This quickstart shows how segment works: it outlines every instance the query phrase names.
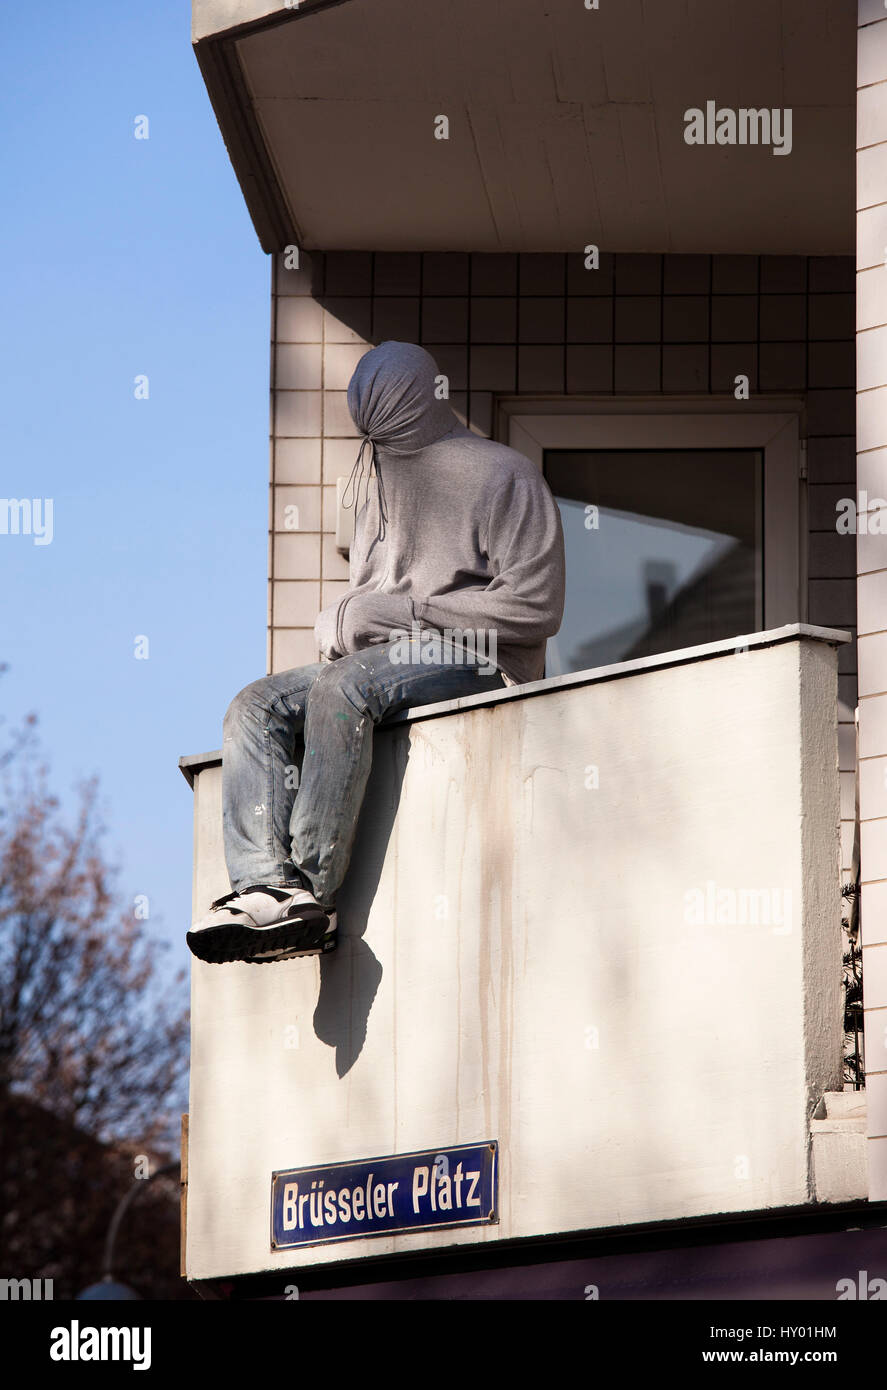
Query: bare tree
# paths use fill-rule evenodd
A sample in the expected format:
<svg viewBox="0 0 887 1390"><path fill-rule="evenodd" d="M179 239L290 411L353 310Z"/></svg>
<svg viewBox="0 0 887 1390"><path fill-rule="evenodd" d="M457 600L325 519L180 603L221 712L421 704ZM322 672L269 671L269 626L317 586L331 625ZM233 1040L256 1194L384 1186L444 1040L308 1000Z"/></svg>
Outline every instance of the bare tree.
<svg viewBox="0 0 887 1390"><path fill-rule="evenodd" d="M148 1157L154 1165L175 1154L187 1063L187 1015L183 1006L184 970L172 980L160 976L157 966L159 943L149 937L145 924L120 906L112 870L103 859L94 780L82 786L71 825L51 792L47 768L40 764L32 720L0 754L0 1250L4 1276L59 1278L70 1297L97 1276L103 1236L117 1201ZM145 1265L142 1291L146 1296L177 1297L177 1261L167 1248L165 1259L172 1266L160 1278ZM146 1192L138 1207L163 1211L174 1248L178 1214L163 1192Z"/></svg>

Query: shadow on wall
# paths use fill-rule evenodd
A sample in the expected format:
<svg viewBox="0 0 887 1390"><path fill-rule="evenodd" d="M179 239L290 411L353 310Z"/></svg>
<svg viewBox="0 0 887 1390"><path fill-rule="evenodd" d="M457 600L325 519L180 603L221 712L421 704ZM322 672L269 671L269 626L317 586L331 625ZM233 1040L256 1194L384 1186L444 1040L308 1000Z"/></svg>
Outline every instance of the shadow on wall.
<svg viewBox="0 0 887 1390"><path fill-rule="evenodd" d="M470 421L467 368L468 320L467 254L449 253L454 262L464 263L465 284L460 283L458 270L453 271L455 282L447 288L429 281L426 270L423 308L421 254L400 252L381 261L370 252L323 253L310 252L311 296L339 325L328 329L328 341L361 342L369 349L387 340L419 344L433 356L440 372L447 377L450 405L462 424L473 423L484 435L490 435L489 406L490 390L474 391L476 420Z"/></svg>
<svg viewBox="0 0 887 1390"><path fill-rule="evenodd" d="M363 938L379 882L397 812L410 750L409 727L391 730L390 734L376 728L373 739L393 737L393 766L384 767L388 760L375 756L358 825L349 870L337 897L339 944L335 953L320 957L320 988L313 1021L316 1037L336 1050L336 1073L341 1080L358 1059L366 1039L369 1016L383 973L381 964Z"/></svg>

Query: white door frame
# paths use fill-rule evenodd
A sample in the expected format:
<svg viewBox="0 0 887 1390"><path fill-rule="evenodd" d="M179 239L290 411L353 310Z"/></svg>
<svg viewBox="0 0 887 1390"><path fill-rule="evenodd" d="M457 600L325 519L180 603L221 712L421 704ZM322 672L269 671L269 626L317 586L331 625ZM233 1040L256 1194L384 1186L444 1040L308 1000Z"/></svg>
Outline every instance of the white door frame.
<svg viewBox="0 0 887 1390"><path fill-rule="evenodd" d="M741 402L689 396L680 398L644 397L593 399L550 398L499 397L496 437L532 460L541 469L545 449L571 449L744 448L764 451L764 506L763 529L764 557L764 629L807 620L804 483L806 443L802 430L804 402L796 397L757 399Z"/></svg>

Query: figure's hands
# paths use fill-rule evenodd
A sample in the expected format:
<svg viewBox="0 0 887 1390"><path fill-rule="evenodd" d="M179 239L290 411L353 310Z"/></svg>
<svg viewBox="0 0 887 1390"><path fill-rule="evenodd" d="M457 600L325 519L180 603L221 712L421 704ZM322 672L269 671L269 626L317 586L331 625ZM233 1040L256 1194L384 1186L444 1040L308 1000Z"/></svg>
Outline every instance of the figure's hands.
<svg viewBox="0 0 887 1390"><path fill-rule="evenodd" d="M395 640L398 634L409 633L414 617L412 602L408 595L369 591L346 596L342 613L342 644L348 653Z"/></svg>
<svg viewBox="0 0 887 1390"><path fill-rule="evenodd" d="M338 615L341 599L321 611L315 622L314 633L322 661L331 661L340 658L344 653L338 650L336 644L336 636Z"/></svg>

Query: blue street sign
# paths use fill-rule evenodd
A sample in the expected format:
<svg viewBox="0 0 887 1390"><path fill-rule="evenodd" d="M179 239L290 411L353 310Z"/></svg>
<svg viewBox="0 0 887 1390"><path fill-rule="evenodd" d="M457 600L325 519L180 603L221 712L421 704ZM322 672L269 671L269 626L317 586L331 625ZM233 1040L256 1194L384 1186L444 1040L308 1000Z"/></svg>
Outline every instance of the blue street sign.
<svg viewBox="0 0 887 1390"><path fill-rule="evenodd" d="M271 1247L275 1249L318 1244L397 1232L497 1223L498 1219L498 1144L496 1141L324 1166L276 1171L271 1176Z"/></svg>

